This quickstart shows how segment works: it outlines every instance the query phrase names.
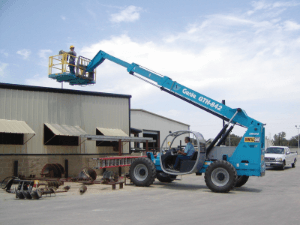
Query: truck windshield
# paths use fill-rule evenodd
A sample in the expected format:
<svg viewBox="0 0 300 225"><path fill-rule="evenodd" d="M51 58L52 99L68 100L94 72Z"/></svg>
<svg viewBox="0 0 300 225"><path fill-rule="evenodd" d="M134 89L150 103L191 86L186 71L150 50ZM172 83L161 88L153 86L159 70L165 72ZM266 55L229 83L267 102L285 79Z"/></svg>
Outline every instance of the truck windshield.
<svg viewBox="0 0 300 225"><path fill-rule="evenodd" d="M284 149L282 148L277 148L271 147L266 149L266 153L281 154L285 153L284 152Z"/></svg>

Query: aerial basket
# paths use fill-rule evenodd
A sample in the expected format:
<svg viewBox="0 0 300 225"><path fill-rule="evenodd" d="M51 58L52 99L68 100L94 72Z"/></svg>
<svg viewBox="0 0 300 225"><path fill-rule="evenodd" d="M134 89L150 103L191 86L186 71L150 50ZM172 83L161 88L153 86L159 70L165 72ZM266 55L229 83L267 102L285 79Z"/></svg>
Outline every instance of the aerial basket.
<svg viewBox="0 0 300 225"><path fill-rule="evenodd" d="M71 85L84 85L95 84L96 82L96 71L94 70L91 72L87 72L86 69L91 60L86 58L82 56L76 57L69 54L65 52L60 51L61 54L49 57L49 68L48 77L56 80L59 82L67 82ZM69 57L74 57L75 59L75 65L68 62ZM70 72L70 68L74 67L74 73Z"/></svg>

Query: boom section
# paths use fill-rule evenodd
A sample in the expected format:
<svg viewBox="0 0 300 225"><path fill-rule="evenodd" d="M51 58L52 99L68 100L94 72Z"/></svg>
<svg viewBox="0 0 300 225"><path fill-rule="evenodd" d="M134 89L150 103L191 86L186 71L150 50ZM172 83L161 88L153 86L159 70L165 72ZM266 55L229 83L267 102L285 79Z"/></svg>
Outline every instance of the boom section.
<svg viewBox="0 0 300 225"><path fill-rule="evenodd" d="M262 123L253 119L248 116L244 110L243 110L233 109L217 101L212 99L189 88L174 81L170 78L159 74L134 63L130 64L126 62L100 50L97 54L91 61L88 65L86 70L87 72L92 71L98 66L106 59L107 59L126 68L129 73L133 75L137 74L146 79L151 81L152 85L159 86L163 90L180 98L200 107L201 108L219 117L228 121L233 117L238 110L238 114L235 116L231 122L246 127L253 125L262 125Z"/></svg>

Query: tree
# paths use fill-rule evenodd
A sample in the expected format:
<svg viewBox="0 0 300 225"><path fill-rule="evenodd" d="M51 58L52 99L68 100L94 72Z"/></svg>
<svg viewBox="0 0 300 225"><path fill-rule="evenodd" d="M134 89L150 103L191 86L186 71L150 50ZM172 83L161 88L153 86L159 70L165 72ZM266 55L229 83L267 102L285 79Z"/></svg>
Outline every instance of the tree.
<svg viewBox="0 0 300 225"><path fill-rule="evenodd" d="M286 141L286 134L285 132L281 132L279 133L274 135L274 145L277 146L287 146L289 144L288 141L287 139Z"/></svg>
<svg viewBox="0 0 300 225"><path fill-rule="evenodd" d="M289 140L289 146L296 147L298 147L298 135L294 136Z"/></svg>
<svg viewBox="0 0 300 225"><path fill-rule="evenodd" d="M226 139L225 144L227 146L237 146L239 143L242 137L238 136L234 134L230 134Z"/></svg>

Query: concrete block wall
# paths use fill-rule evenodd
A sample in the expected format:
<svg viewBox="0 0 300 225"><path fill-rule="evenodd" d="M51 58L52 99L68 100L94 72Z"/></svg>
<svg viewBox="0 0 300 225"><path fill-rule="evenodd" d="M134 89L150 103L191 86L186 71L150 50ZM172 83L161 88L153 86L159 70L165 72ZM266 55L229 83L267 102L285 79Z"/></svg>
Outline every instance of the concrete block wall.
<svg viewBox="0 0 300 225"><path fill-rule="evenodd" d="M37 177L41 177L40 173L45 165L47 164L60 163L65 169L65 160L68 159L68 173L69 177L77 177L81 170L85 167L89 167L93 169L96 165L97 161L91 158L99 158L105 156L93 155L31 155L33 156L27 155L0 155L0 181L9 176L14 176L14 161L18 160L18 175L23 175L27 177L31 175L35 175ZM122 174L127 173L130 169L127 167L122 167ZM98 176L102 175L103 171L102 169L95 169ZM107 169L115 172L117 172L120 170L117 168L111 168Z"/></svg>

